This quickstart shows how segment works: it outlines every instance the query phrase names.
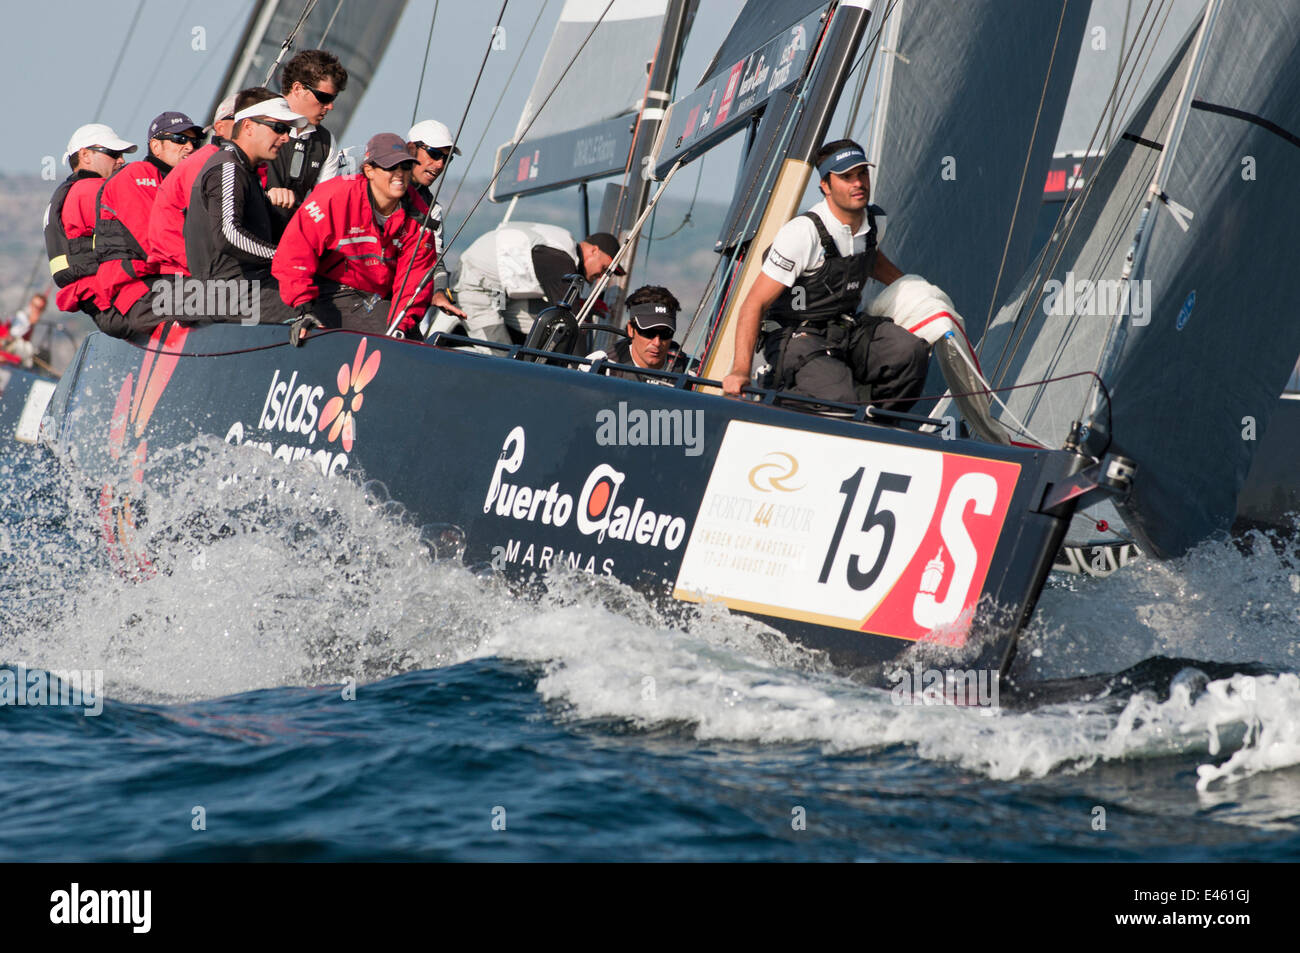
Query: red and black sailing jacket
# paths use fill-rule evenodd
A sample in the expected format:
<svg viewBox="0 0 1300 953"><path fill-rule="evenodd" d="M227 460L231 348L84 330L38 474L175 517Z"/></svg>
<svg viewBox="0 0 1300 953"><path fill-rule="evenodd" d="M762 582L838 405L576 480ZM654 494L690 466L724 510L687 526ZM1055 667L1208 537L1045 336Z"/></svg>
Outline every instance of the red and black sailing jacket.
<svg viewBox="0 0 1300 953"><path fill-rule="evenodd" d="M103 310L114 307L123 315L149 291L149 279L158 273L157 266L150 263L146 249L151 211L162 182L172 169L152 155L142 160L128 164L109 180L100 194L95 233L95 249L100 261L97 277L97 304Z"/></svg>
<svg viewBox="0 0 1300 953"><path fill-rule="evenodd" d="M404 306L427 271L435 267L437 257L431 234L422 236L413 205L405 198L381 227L377 223L366 176L359 174L333 178L317 186L290 220L271 266L284 302L294 308L314 301L320 293L319 280L328 280L391 300L404 280L403 300L394 304L397 310ZM405 333L420 322L435 289L428 282L410 304L399 329Z"/></svg>
<svg viewBox="0 0 1300 953"><path fill-rule="evenodd" d="M209 157L219 150L219 143L207 143L180 162L161 184L150 215L148 234L148 260L164 275L189 275L185 251L184 224L193 185Z"/></svg>
<svg viewBox="0 0 1300 953"><path fill-rule="evenodd" d="M89 170L80 170L73 173L57 188L46 211L44 222L44 235L51 274L59 289L55 302L61 311L72 313L80 310L92 316L100 310L94 303L96 273L100 264L94 249L95 210L99 193L107 180Z"/></svg>

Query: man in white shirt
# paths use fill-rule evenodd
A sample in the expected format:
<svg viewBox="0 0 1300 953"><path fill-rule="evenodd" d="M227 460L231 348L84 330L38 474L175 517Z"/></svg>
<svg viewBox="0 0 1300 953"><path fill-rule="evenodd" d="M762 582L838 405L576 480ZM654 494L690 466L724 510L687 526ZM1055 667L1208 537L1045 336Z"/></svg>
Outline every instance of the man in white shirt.
<svg viewBox="0 0 1300 953"><path fill-rule="evenodd" d="M779 326L764 339L764 353L773 370L771 386L823 400L850 403L869 403L900 411L908 411L924 387L928 358L927 343L887 319L859 314L860 299L869 277L888 285L904 274L878 248L886 223L884 210L870 204L869 164L860 145L850 140L840 140L824 145L816 157L824 201L782 226L765 255L762 270L743 302L737 324L733 367L722 383L724 392L735 397L750 380L753 356L764 314Z"/></svg>

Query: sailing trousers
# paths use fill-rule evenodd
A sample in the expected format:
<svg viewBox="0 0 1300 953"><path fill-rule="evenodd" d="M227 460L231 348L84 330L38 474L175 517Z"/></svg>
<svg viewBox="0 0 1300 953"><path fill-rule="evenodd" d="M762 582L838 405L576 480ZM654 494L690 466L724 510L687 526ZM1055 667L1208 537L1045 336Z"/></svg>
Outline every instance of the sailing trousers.
<svg viewBox="0 0 1300 953"><path fill-rule="evenodd" d="M390 316L390 301L375 294L330 282L320 282L320 295L310 304L309 310L328 328L338 328L372 334L382 335L386 333Z"/></svg>
<svg viewBox="0 0 1300 953"><path fill-rule="evenodd" d="M775 371L774 386L817 399L846 403L866 403L901 412L909 411L923 391L928 364L928 347L924 341L885 318L858 316L851 324L832 322L822 325L801 324L790 333L781 354L785 334L770 334L765 343L765 356Z"/></svg>

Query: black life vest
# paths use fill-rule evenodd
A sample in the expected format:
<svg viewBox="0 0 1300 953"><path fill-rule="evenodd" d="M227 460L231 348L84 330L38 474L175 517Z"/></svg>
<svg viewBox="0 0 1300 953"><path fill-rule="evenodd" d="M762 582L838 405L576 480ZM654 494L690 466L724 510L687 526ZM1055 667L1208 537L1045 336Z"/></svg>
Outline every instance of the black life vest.
<svg viewBox="0 0 1300 953"><path fill-rule="evenodd" d="M272 207L274 235L277 241L295 211L300 207L317 182L331 150L333 136L324 126L317 126L312 134L303 138L291 137L280 150L275 159L266 164L266 189L287 188L294 192L296 200L291 208Z"/></svg>
<svg viewBox="0 0 1300 953"><path fill-rule="evenodd" d="M825 257L821 265L799 277L791 288L782 293L770 308L767 316L784 325L795 325L807 322L822 323L857 312L863 290L873 270L877 254L875 215L884 213L879 207L872 205L867 208L868 227L865 250L847 257L840 254L834 240L819 216L810 210L801 215L814 223ZM802 295L802 307L796 308L797 295Z"/></svg>
<svg viewBox="0 0 1300 953"><path fill-rule="evenodd" d="M63 288L78 280L95 274L99 263L95 252L93 233L70 239L63 227L62 212L72 186L84 178L100 178L100 192L106 180L87 170L78 170L68 177L55 191L45 214L44 238L52 277L58 287Z"/></svg>
<svg viewBox="0 0 1300 953"><path fill-rule="evenodd" d="M120 217L105 220L101 216L103 193L101 188L96 200L95 219L95 253L100 264L117 260L125 261L124 271L133 277L137 277L132 263L136 261L146 262L149 254ZM155 169L160 183L172 169L152 155L138 161L149 163ZM120 214L113 209L115 215Z"/></svg>

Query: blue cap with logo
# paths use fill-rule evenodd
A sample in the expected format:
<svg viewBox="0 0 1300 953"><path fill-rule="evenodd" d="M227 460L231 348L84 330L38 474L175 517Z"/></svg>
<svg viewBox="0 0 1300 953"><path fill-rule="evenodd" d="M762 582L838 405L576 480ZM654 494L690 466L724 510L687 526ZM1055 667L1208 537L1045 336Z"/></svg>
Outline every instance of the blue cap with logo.
<svg viewBox="0 0 1300 953"><path fill-rule="evenodd" d="M148 138L152 140L161 134L175 133L179 134L194 130L203 133L203 127L196 123L183 113L174 111L168 111L156 116L150 125Z"/></svg>
<svg viewBox="0 0 1300 953"><path fill-rule="evenodd" d="M871 166L860 146L852 145L838 150L822 162L818 167L820 177L824 179L829 173L843 174L861 166Z"/></svg>

